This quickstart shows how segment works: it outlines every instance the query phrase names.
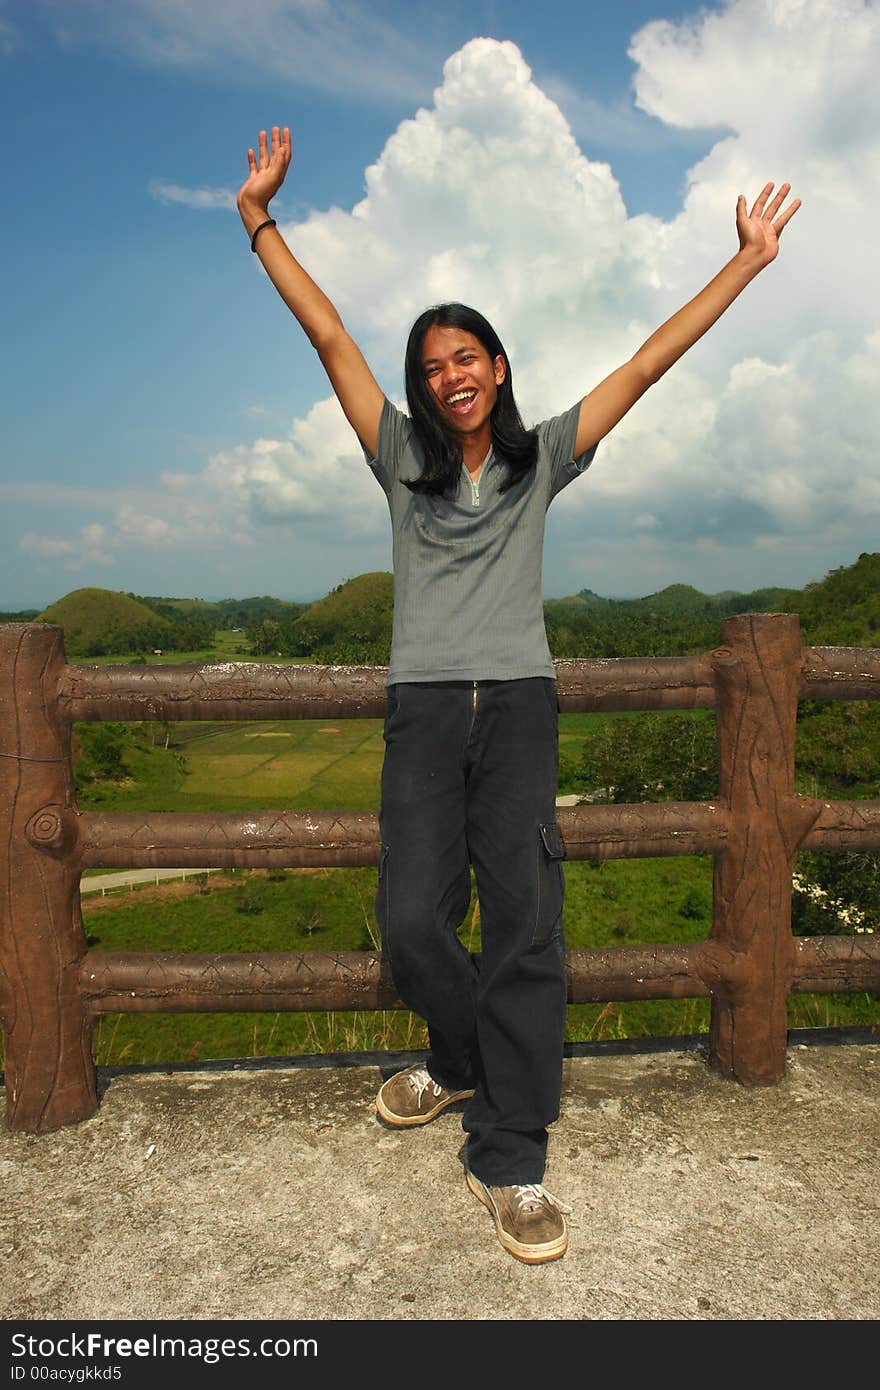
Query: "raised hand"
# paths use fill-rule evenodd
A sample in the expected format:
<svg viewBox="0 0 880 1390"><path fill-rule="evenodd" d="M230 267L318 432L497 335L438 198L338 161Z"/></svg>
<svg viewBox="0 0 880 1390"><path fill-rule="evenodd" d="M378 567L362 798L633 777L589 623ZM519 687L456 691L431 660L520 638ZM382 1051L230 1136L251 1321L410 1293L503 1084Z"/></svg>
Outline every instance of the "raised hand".
<svg viewBox="0 0 880 1390"><path fill-rule="evenodd" d="M259 132L257 153L250 147L247 152L249 171L248 176L238 193L237 204L240 211L246 206L266 210L271 199L277 192L284 180L291 160L291 140L289 127L272 126L269 140L265 129Z"/></svg>
<svg viewBox="0 0 880 1390"><path fill-rule="evenodd" d="M778 243L783 229L801 205L801 199L794 199L782 214L777 216L791 189L790 183L783 183L773 200L767 205L774 186L771 181L761 190L749 214L744 194L737 199L736 224L741 250L756 256L762 266L770 263L778 253Z"/></svg>

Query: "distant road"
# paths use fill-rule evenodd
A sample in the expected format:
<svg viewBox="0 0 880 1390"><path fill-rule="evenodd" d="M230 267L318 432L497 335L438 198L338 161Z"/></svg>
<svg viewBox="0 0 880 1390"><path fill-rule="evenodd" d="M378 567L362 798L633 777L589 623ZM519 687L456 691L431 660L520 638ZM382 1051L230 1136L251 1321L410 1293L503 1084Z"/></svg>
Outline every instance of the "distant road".
<svg viewBox="0 0 880 1390"><path fill-rule="evenodd" d="M162 880L190 878L205 874L223 871L215 868L207 869L145 868L121 871L117 873L88 876L81 878L81 895L92 894L99 892L103 895L108 890L148 883L158 884Z"/></svg>

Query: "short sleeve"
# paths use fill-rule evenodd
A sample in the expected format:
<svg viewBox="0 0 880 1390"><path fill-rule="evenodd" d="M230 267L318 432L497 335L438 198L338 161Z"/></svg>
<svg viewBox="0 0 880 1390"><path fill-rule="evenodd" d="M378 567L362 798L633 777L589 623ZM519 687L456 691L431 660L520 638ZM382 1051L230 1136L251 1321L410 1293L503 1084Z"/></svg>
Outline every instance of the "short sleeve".
<svg viewBox="0 0 880 1390"><path fill-rule="evenodd" d="M410 418L395 406L386 396L380 418L377 449L375 458L362 442L362 448L367 462L386 494L390 494L393 483L401 476L401 465L412 449L413 428Z"/></svg>
<svg viewBox="0 0 880 1390"><path fill-rule="evenodd" d="M542 449L545 453L550 481L548 503L571 482L585 472L594 458L597 445L593 445L589 450L575 457L574 450L579 420L581 402L579 401L563 414L541 423L537 427Z"/></svg>

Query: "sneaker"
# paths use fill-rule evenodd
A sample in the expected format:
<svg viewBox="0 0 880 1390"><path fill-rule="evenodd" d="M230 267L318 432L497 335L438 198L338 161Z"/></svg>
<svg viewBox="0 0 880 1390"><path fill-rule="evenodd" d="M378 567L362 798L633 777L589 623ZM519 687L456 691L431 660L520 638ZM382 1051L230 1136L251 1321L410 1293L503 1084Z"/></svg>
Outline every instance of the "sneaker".
<svg viewBox="0 0 880 1390"><path fill-rule="evenodd" d="M570 1210L539 1184L488 1187L468 1170L466 1177L468 1187L492 1213L501 1245L514 1257L526 1263L540 1263L557 1259L564 1255L568 1245L568 1231L563 1211Z"/></svg>
<svg viewBox="0 0 880 1390"><path fill-rule="evenodd" d="M376 1104L379 1115L389 1124L396 1127L405 1127L425 1124L455 1102L473 1096L473 1089L467 1090L451 1091L436 1083L424 1066L414 1066L397 1074L384 1083L378 1094Z"/></svg>

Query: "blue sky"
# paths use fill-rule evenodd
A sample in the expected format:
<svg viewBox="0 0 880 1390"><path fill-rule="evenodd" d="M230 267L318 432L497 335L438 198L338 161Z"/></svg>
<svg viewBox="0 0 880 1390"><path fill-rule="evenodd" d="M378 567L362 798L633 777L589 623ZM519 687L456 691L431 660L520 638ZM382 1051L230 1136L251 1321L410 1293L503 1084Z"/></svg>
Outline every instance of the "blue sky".
<svg viewBox="0 0 880 1390"><path fill-rule="evenodd" d="M232 202L258 129L275 121L292 126L296 161L274 209L292 245L341 309L389 394L400 399L402 347L408 322L427 301L468 297L494 317L513 359L523 413L534 420L573 403L734 254L733 209L738 191L754 194L766 178L789 179L805 201L778 258L722 321L601 446L593 469L550 511L544 592L646 593L676 581L710 590L807 581L879 544L877 279L870 230L878 193L876 64L880 37L878 6L858 0L743 0L700 8L651 0L585 7L553 3L341 4L337 0L133 1L32 0L0 5L0 101L7 140L4 239L3 449L0 476L0 609L43 605L84 584L158 595L315 597L354 573L391 566L383 495L363 467L308 344L251 257Z"/></svg>

